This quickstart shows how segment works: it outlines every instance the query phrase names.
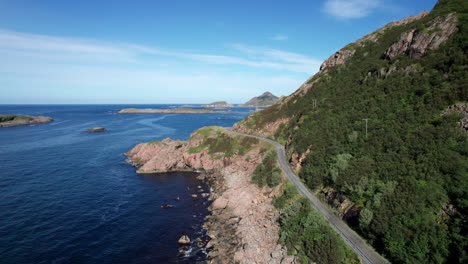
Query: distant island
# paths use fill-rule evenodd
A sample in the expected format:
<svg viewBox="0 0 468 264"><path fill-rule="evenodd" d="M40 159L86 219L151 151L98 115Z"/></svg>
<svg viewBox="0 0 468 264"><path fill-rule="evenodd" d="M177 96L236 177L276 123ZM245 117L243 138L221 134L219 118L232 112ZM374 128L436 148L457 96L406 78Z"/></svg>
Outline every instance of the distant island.
<svg viewBox="0 0 468 264"><path fill-rule="evenodd" d="M279 98L271 93L267 91L268 92L265 92L261 95L254 97L245 103L243 104L237 105L229 104L228 102L224 101L219 101L208 104L201 105L202 107L211 108L218 108L239 107L266 107L274 104ZM190 107L190 105L185 105L182 107Z"/></svg>
<svg viewBox="0 0 468 264"><path fill-rule="evenodd" d="M209 104L202 105L202 107L219 108L232 107L235 105L230 104L225 101L216 101L218 102L214 102Z"/></svg>
<svg viewBox="0 0 468 264"><path fill-rule="evenodd" d="M29 125L33 124L46 123L54 121L52 118L44 116L31 116L9 115L0 115L0 127L8 127L24 125Z"/></svg>
<svg viewBox="0 0 468 264"><path fill-rule="evenodd" d="M276 96L269 92L266 92L261 95L253 98L241 106L244 107L263 107L272 105L280 98Z"/></svg>
<svg viewBox="0 0 468 264"><path fill-rule="evenodd" d="M125 108L127 109L122 109L117 113L122 114L202 114L223 113L227 113L232 111L217 111L206 109L143 109L129 108Z"/></svg>

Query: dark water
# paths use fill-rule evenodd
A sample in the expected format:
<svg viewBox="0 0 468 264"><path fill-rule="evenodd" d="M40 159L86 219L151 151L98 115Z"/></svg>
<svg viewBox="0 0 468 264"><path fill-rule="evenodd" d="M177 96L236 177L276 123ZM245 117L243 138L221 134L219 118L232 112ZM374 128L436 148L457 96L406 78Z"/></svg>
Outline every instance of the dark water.
<svg viewBox="0 0 468 264"><path fill-rule="evenodd" d="M168 137L185 140L193 130L209 125L230 126L248 114L248 109L239 109L242 113L186 115L135 114L121 115L113 113L121 108L134 107L168 108L172 106L99 105L37 106L0 105L0 114L15 114L44 115L52 117L57 121L47 124L6 128L0 128L0 263L193 263L205 255L197 248L190 248L188 257L179 256L178 238L185 233L194 238L200 235L202 219L207 213L207 202L202 199L194 199L190 197L200 183L194 175L179 173L168 175L146 176L136 175L134 167L126 163L123 154L137 143L158 140ZM85 129L98 126L106 127L109 131L102 133L84 133ZM174 204L174 208L164 210L159 207L164 203ZM176 201L178 195L182 200Z"/></svg>

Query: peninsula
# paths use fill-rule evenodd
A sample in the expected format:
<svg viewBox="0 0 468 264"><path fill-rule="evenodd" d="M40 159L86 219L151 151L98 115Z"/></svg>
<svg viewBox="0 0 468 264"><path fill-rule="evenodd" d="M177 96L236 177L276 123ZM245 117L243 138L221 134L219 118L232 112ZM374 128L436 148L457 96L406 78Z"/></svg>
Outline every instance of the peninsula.
<svg viewBox="0 0 468 264"><path fill-rule="evenodd" d="M218 111L207 109L145 109L129 108L125 108L127 109L122 109L117 113L120 114L203 114L224 113L228 113L232 111Z"/></svg>
<svg viewBox="0 0 468 264"><path fill-rule="evenodd" d="M0 115L0 127L8 127L24 125L29 125L42 123L46 123L54 121L52 118L44 116L30 116L8 115Z"/></svg>

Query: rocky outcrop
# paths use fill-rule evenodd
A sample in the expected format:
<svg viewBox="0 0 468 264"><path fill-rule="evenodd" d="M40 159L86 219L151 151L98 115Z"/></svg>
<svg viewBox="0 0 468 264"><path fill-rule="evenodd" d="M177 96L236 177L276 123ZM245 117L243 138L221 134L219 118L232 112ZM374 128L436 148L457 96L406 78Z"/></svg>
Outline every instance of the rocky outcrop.
<svg viewBox="0 0 468 264"><path fill-rule="evenodd" d="M132 164L139 166L138 173L148 173L193 170L197 171L201 170L208 171L210 185L214 190L210 195L209 199L214 200L210 208L212 212L204 226L210 239L206 246L209 252L209 263L292 263L293 258L288 256L285 248L278 244L280 227L277 221L279 214L271 203L272 199L279 191L278 189L262 189L251 183L251 176L258 165L262 162L264 153L260 149L269 147L263 142L259 142L243 155L234 155L230 157L220 157L221 153L210 153L205 149L194 149L205 143L203 135L194 133L188 141L177 141L166 139L162 141L139 144L127 153Z"/></svg>
<svg viewBox="0 0 468 264"><path fill-rule="evenodd" d="M0 128L3 127L10 127L14 126L31 125L36 124L53 122L54 121L51 117L41 116L26 116L6 115L0 115Z"/></svg>
<svg viewBox="0 0 468 264"><path fill-rule="evenodd" d="M249 118L252 118L252 116L248 116L246 119L242 121L235 124L234 123L233 129L234 131L247 134L251 134L256 135L262 137L274 137L274 136L279 128L282 124L287 124L290 120L290 118L280 118L272 122L267 123L263 125L262 126L261 128L253 127L249 127L246 123L245 121L249 122L248 121Z"/></svg>
<svg viewBox="0 0 468 264"><path fill-rule="evenodd" d="M445 110L443 111L442 115L453 114L459 114L463 115L462 119L460 120L459 125L462 130L466 132L468 132L468 103L464 102L466 103L458 103L450 106Z"/></svg>
<svg viewBox="0 0 468 264"><path fill-rule="evenodd" d="M420 15L410 17L397 21L392 22L374 32L367 35L353 43L348 45L331 56L326 60L322 64L320 68L320 72L326 72L329 68L344 64L353 56L357 48L363 46L368 41L374 42L378 41L380 36L387 30L391 28L396 26L400 26L408 24L420 19L426 16L430 12L424 11L419 14Z"/></svg>
<svg viewBox="0 0 468 264"><path fill-rule="evenodd" d="M97 127L93 128L85 130L85 132L92 133L99 132L103 132L107 131L107 129L103 127Z"/></svg>
<svg viewBox="0 0 468 264"><path fill-rule="evenodd" d="M293 153L291 157L290 163L292 168L293 168L296 173L299 173L302 168L304 162L307 156L310 154L311 150L309 147L305 152L299 155L298 153Z"/></svg>
<svg viewBox="0 0 468 264"><path fill-rule="evenodd" d="M445 17L439 17L435 18L430 26L426 29L422 31L418 31L417 29L413 29L405 33L401 36L400 40L391 45L391 47L385 52L384 57L388 59L392 59L401 54L405 54L412 58L420 58L430 50L434 50L439 48L441 44L445 42L457 29L457 16L453 13Z"/></svg>

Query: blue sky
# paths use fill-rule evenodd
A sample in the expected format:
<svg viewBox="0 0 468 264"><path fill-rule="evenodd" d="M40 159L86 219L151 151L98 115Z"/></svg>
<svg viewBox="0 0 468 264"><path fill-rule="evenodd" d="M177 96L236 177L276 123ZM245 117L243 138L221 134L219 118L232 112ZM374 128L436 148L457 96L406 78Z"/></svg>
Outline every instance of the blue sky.
<svg viewBox="0 0 468 264"><path fill-rule="evenodd" d="M0 104L13 103L77 103L206 103L218 100L225 100L232 103L241 103L265 91L270 91L277 95L288 95L295 91L307 78L318 71L321 62L343 46L392 21L415 15L424 10L430 11L437 0L376 0L242 1L134 1L104 0L98 1L0 0Z"/></svg>

